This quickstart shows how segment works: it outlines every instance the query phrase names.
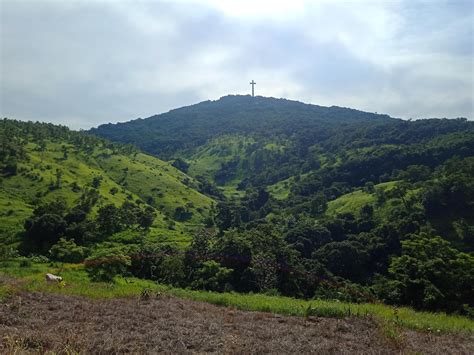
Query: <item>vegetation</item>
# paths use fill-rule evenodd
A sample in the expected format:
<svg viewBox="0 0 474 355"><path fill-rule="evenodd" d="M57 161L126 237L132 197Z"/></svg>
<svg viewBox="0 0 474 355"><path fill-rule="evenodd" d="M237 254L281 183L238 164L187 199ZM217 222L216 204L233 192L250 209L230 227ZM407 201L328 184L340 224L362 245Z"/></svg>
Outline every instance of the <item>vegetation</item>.
<svg viewBox="0 0 474 355"><path fill-rule="evenodd" d="M178 288L157 284L151 281L130 277L124 278L119 276L114 278L114 283L94 282L90 280L83 266L63 264L59 265L32 262L28 267L20 267L18 259L0 262L0 276L6 276L15 277L21 280L21 289L29 291L43 291L71 295L79 295L94 298L140 297L146 294L150 295L163 293L177 296L182 298L206 302L222 306L229 306L244 310L270 312L279 314L305 317L314 316L343 318L348 316L361 317L372 317L396 325L418 330L437 332L465 332L472 333L474 329L474 322L469 318L438 313L418 312L406 307L395 308L379 303L365 303L357 304L324 299L306 300L260 294L247 294L200 291ZM62 276L67 282L65 287L60 287L44 283L43 279L46 272L53 272Z"/></svg>
<svg viewBox="0 0 474 355"><path fill-rule="evenodd" d="M180 245L189 241L193 230L208 216L213 200L197 191L198 182L167 163L141 153L133 147L116 144L79 132L71 131L65 127L42 123L22 122L4 119L0 121L0 244L5 248L16 248L27 240L31 242L25 253L47 253L53 244L63 237L74 239L75 243L89 247L102 242L124 243L122 232L126 230L129 236L128 243L139 243L141 238ZM185 208L189 217L184 221L174 219L174 211L179 207ZM115 211L121 213L113 222L109 221Z"/></svg>
<svg viewBox="0 0 474 355"><path fill-rule="evenodd" d="M75 132L53 125L2 120L0 127L0 199L2 228L0 232L1 253L4 257L38 255L60 262L83 262L91 280L112 282L131 276L176 288L189 288L182 294L209 291L225 293L222 299L232 298L233 292L262 294L296 298L312 312L313 302L336 300L345 305L354 302L350 312L361 312L369 302L376 308L379 303L474 317L474 123L463 119L430 119L411 122L339 107L328 108L269 98L226 97L216 102L206 102L160 115L123 124L101 126L89 133ZM142 153L129 142L169 162ZM97 134L122 143L113 143L89 134Z"/></svg>

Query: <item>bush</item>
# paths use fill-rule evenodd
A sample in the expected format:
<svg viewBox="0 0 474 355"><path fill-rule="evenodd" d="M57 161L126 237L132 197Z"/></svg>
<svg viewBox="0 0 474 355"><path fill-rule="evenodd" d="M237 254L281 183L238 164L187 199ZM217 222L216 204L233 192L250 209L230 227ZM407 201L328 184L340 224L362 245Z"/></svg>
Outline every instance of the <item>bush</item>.
<svg viewBox="0 0 474 355"><path fill-rule="evenodd" d="M91 257L87 258L85 262L87 273L92 281L103 281L108 282L112 281L116 275L123 275L127 273L128 269L131 265L131 259L128 255L124 255L122 251L108 250L104 250Z"/></svg>
<svg viewBox="0 0 474 355"><path fill-rule="evenodd" d="M229 280L230 274L232 273L232 269L223 267L217 262L213 260L208 260L210 261L205 261L202 265L202 267L197 270L195 279L192 284L192 288L198 289L214 291L223 291L226 284Z"/></svg>
<svg viewBox="0 0 474 355"><path fill-rule="evenodd" d="M74 240L67 240L61 237L57 244L53 245L49 252L53 260L72 263L77 263L81 262L84 258L85 252L85 247L77 246Z"/></svg>
<svg viewBox="0 0 474 355"><path fill-rule="evenodd" d="M26 258L21 258L19 265L22 268L27 268L32 266L32 263L30 259Z"/></svg>
<svg viewBox="0 0 474 355"><path fill-rule="evenodd" d="M35 263L45 264L50 262L49 258L43 255L34 255L30 257L30 260Z"/></svg>

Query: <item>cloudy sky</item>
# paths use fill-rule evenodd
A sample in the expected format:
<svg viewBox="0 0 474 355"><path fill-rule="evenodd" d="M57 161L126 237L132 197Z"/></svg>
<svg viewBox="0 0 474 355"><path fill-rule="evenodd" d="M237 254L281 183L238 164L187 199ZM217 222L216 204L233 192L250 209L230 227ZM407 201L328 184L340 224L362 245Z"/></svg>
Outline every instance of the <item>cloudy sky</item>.
<svg viewBox="0 0 474 355"><path fill-rule="evenodd" d="M124 121L231 94L250 94L249 80L255 79L257 95L289 98L309 103L344 106L406 118L439 117L466 117L474 120L474 2L470 0L384 1L227 0L121 1L0 0L1 21L0 26L0 114L4 117L62 123L74 128L89 128L102 123Z"/></svg>

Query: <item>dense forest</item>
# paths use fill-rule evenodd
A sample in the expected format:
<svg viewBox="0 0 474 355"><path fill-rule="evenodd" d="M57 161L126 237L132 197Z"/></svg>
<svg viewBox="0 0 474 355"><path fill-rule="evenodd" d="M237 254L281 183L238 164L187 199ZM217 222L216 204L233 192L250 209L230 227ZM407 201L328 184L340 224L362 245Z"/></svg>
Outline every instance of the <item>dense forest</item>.
<svg viewBox="0 0 474 355"><path fill-rule="evenodd" d="M407 121L345 108L308 105L288 100L243 96L231 96L171 111L165 114L114 125L108 124L87 132L73 132L64 127L4 120L0 127L0 191L4 199L19 198L26 206L20 229L12 231L8 244L20 253L65 262L84 262L92 280L112 280L116 274L131 275L181 287L219 291L260 292L306 298L325 298L362 302L379 301L429 310L441 310L474 316L474 123L462 118ZM102 168L104 178L98 182L94 178L78 187L77 194L64 200L48 198L49 194L67 188L62 175L55 170L50 171L48 183L28 201L13 187L27 176L43 176L42 151L55 152L56 163L76 159L83 153L94 159L80 162ZM123 173L113 172L125 160L140 165L139 176L153 163L156 171L146 182L125 178ZM168 169L176 183L163 192L161 176ZM20 224L20 217L5 209L2 220ZM124 196L113 201L111 193L112 182ZM111 188L103 189L105 179L110 179ZM72 189L74 182L70 174L68 189ZM139 148L153 156L142 154Z"/></svg>

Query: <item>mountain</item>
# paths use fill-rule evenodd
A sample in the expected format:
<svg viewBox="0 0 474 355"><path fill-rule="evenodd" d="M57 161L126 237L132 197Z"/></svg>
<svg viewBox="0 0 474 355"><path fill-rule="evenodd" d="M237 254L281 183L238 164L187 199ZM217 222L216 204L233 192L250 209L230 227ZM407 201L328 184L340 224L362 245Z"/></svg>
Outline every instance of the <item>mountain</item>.
<svg viewBox="0 0 474 355"><path fill-rule="evenodd" d="M367 181L378 182L382 175L420 162L437 150L434 159L428 164L433 167L454 154L465 156L471 155L473 151L474 123L463 119L432 119L408 121L342 107L325 107L282 99L245 96L227 96L215 101L207 101L144 119L139 119L123 123L101 125L90 133L115 141L134 144L149 153L164 159L183 158L189 165L189 173L194 176L203 176L224 187L224 191L232 193L253 186L269 186L312 171L329 171L333 174L346 175L337 179L359 187ZM361 169L352 172L352 165L359 165Z"/></svg>

